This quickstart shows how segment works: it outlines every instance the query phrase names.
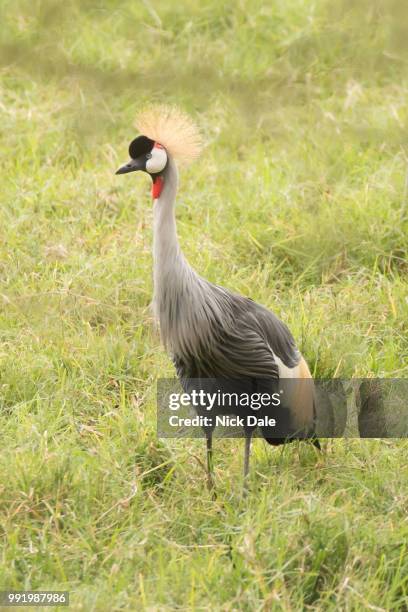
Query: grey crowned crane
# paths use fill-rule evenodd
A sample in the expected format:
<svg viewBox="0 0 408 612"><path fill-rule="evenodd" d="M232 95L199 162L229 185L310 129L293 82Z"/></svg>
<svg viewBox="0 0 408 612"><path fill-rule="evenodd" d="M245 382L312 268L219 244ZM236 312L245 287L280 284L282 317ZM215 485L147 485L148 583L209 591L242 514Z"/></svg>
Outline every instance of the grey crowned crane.
<svg viewBox="0 0 408 612"><path fill-rule="evenodd" d="M269 310L253 301L214 284L199 276L188 263L180 248L176 229L175 204L179 181L177 162L187 162L197 157L201 149L200 135L190 118L174 108L154 107L139 114L136 124L140 134L129 145L130 161L118 169L116 174L124 174L140 170L151 175L154 212L154 296L153 303L155 315L159 323L162 342L170 355L183 385L188 385L188 381L198 379L251 380L254 389L271 390L281 389L287 381L291 380L281 409L285 415L285 434L281 437L271 436L269 429L261 430L263 437L273 446L293 439L308 438L319 448L318 440L314 436L315 407L314 402L314 388L309 369L286 325ZM213 428L206 428L208 483L212 487L212 440ZM244 485L248 474L252 428L247 428L245 434ZM230 412L237 414L241 409L237 407Z"/></svg>

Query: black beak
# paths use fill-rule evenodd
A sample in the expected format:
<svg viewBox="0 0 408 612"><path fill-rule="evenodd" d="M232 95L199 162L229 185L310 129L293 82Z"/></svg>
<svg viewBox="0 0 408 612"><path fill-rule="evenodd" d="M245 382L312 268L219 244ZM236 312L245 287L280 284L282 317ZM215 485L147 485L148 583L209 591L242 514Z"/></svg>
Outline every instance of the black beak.
<svg viewBox="0 0 408 612"><path fill-rule="evenodd" d="M145 169L143 167L143 160L139 159L131 159L129 162L122 166L117 170L115 174L118 175L136 171Z"/></svg>

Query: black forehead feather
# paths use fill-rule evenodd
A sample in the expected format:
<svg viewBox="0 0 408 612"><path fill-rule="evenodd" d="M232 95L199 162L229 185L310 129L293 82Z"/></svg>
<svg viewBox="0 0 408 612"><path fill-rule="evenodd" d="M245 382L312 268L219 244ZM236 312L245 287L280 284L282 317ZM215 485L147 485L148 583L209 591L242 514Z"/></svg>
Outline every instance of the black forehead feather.
<svg viewBox="0 0 408 612"><path fill-rule="evenodd" d="M145 136L141 135L132 141L129 146L129 154L132 159L136 159L138 157L151 151L154 145L154 141Z"/></svg>

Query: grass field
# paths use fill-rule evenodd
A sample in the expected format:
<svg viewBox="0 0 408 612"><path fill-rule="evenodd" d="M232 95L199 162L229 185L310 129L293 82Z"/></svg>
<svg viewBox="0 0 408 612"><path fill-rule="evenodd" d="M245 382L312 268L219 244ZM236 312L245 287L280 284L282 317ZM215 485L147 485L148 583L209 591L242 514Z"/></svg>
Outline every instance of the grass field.
<svg viewBox="0 0 408 612"><path fill-rule="evenodd" d="M242 440L217 442L215 458L218 499L213 501L205 489L203 440L157 440L155 430L155 385L157 378L174 373L151 323L151 198L148 178L140 176L114 177L116 168L127 159L127 143L136 135L133 122L139 106L151 101L176 103L191 113L200 125L207 145L201 159L182 173L177 213L180 241L192 265L206 277L268 305L289 324L316 377L377 376L408 377L408 146L407 15L402 2L381 0L337 1L279 0L267 3L258 0L158 2L1 0L0 45L1 180L0 229L0 534L0 588L69 589L72 610L408 610L408 446L406 441L330 441L320 458L306 445L275 450L255 441L249 497L241 500Z"/></svg>

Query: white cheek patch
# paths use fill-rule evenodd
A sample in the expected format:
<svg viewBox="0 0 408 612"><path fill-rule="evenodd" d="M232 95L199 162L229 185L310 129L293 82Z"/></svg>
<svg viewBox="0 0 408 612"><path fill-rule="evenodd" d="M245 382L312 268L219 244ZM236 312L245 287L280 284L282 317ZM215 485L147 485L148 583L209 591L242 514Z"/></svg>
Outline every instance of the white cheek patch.
<svg viewBox="0 0 408 612"><path fill-rule="evenodd" d="M151 152L152 157L146 161L146 170L151 174L158 173L162 171L166 165L167 161L167 154L164 148L160 146L155 145Z"/></svg>

